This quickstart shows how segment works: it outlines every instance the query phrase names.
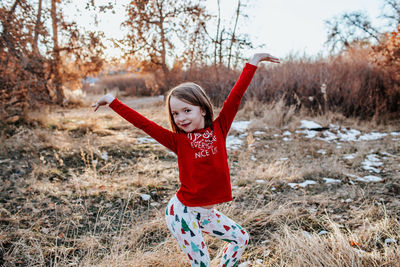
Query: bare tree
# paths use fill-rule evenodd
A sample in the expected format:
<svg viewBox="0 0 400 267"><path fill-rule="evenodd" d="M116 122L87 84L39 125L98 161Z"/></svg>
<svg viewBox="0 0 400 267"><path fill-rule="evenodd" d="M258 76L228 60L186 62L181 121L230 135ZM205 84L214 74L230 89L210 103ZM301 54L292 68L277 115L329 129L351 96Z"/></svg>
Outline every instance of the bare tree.
<svg viewBox="0 0 400 267"><path fill-rule="evenodd" d="M161 68L163 75L164 89L169 87L170 83L169 76L168 56L174 57L174 49L177 45L175 44L180 40L188 40L188 36L192 34L199 34L200 26L206 17L205 8L200 5L202 0L197 1L187 0L180 1L178 0L156 0L150 1L132 0L127 8L128 18L122 25L130 31L123 42L128 47L126 54L142 55L143 59L148 59L153 64L155 68ZM185 48L195 47L190 43L184 44Z"/></svg>
<svg viewBox="0 0 400 267"><path fill-rule="evenodd" d="M393 26L395 27L398 25L400 25L400 1L398 0L384 0L384 8L386 8L388 9L388 13L386 13L382 14L382 17L388 21L389 26Z"/></svg>
<svg viewBox="0 0 400 267"><path fill-rule="evenodd" d="M235 14L232 16L234 19L232 25L226 24L222 25L222 16L220 8L220 2L221 1L217 0L218 8L218 14L216 17L217 23L216 21L217 27L215 37L211 34L209 29L204 25L206 33L208 37L214 45L213 55L213 59L214 65L220 65L225 64L228 68L228 69L236 67L237 62L241 60L241 53L243 49L253 48L253 45L246 34L240 34L239 32L240 18L246 18L245 7L244 0L237 0L237 5L235 10Z"/></svg>
<svg viewBox="0 0 400 267"><path fill-rule="evenodd" d="M364 44L369 45L378 43L381 39L385 32L390 32L400 24L400 0L383 0L383 4L382 13L380 17L386 20L389 29L379 28L373 25L369 17L364 12L358 11L343 14L339 17L335 17L329 20L325 21L328 31L326 45L330 48L332 52L336 51L340 51L353 45L353 44L362 45Z"/></svg>
<svg viewBox="0 0 400 267"><path fill-rule="evenodd" d="M67 23L63 16L60 1L50 0L50 8L44 8L42 0L37 1L17 0L14 1L0 2L0 74L0 117L20 118L24 111L30 108L39 106L46 103L55 103L62 104L64 99L63 86L73 83L79 84L82 78L89 73L97 73L102 67L102 44L98 34L79 30L75 22ZM63 5L69 2L64 0Z"/></svg>
<svg viewBox="0 0 400 267"><path fill-rule="evenodd" d="M328 28L328 35L327 39L326 44L330 47L331 51L340 50L344 48L348 48L352 44L356 43L360 44L365 43L369 43L372 41L378 41L380 33L376 28L372 25L368 16L361 12L354 12L350 13L346 13L339 17L336 17L331 20L326 21L326 25Z"/></svg>

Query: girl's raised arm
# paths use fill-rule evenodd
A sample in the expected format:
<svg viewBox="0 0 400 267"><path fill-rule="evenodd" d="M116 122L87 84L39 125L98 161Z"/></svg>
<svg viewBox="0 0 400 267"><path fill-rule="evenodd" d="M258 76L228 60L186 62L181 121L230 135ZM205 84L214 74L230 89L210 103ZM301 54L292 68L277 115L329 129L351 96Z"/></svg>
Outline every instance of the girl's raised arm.
<svg viewBox="0 0 400 267"><path fill-rule="evenodd" d="M177 149L175 139L175 134L172 132L155 123L121 102L112 95L110 94L106 94L99 99L96 104L92 105L95 111L101 106L109 104L110 107L122 117L131 123L136 127L142 130L152 137L161 144L174 152L177 152Z"/></svg>
<svg viewBox="0 0 400 267"><path fill-rule="evenodd" d="M222 108L217 119L218 120L224 135L226 136L229 130L240 105L241 100L251 81L257 68L257 66L260 62L265 61L275 63L280 63L278 58L274 57L267 53L256 53L246 65L243 70L241 74L224 103Z"/></svg>

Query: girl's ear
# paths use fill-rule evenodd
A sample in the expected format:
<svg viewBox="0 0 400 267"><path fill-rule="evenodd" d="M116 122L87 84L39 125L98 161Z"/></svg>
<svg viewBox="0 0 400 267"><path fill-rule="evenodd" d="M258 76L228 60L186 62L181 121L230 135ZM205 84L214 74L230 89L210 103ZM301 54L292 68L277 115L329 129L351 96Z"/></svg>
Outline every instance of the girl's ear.
<svg viewBox="0 0 400 267"><path fill-rule="evenodd" d="M204 108L201 108L201 115L204 117L206 114L206 112Z"/></svg>

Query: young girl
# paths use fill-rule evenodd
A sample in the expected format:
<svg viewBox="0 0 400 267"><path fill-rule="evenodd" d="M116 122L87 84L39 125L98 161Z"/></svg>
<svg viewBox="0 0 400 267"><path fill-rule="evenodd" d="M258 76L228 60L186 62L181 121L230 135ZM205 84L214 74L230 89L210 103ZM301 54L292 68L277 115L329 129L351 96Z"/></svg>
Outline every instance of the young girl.
<svg viewBox="0 0 400 267"><path fill-rule="evenodd" d="M178 159L180 187L177 193L169 202L166 209L166 221L169 229L190 261L192 266L210 266L209 254L203 238L203 233L219 238L229 243L225 249L219 266L237 266L240 258L249 240L249 235L241 226L214 208L216 204L231 201L232 195L226 148L226 140L230 127L237 112L242 98L255 72L260 61L266 61L280 63L278 59L266 53L258 53L253 56L250 62L246 64L238 80L223 105L218 117L214 120L211 102L201 87L193 83L184 83L172 89L167 96L167 105L170 123L172 131L166 129L144 117L109 94L101 97L93 107L95 112L100 106L108 104L114 111L176 154Z"/></svg>

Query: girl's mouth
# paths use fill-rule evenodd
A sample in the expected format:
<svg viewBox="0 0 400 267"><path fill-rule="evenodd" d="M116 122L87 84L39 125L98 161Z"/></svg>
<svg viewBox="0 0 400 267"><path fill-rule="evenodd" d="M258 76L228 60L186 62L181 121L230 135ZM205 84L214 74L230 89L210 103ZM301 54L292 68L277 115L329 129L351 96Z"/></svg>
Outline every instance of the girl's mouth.
<svg viewBox="0 0 400 267"><path fill-rule="evenodd" d="M190 124L190 121L189 123L181 124L182 129L183 128L187 128Z"/></svg>

